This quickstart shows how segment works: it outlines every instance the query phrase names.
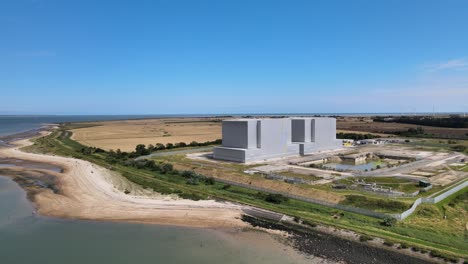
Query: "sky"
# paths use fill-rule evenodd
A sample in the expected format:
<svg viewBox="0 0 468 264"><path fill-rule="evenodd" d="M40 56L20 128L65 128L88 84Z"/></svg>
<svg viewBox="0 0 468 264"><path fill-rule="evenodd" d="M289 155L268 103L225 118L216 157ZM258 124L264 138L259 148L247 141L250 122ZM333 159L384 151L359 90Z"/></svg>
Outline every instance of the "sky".
<svg viewBox="0 0 468 264"><path fill-rule="evenodd" d="M218 114L241 113L357 113L468 112L468 1L444 0L344 1L206 0L96 1L0 0L0 114Z"/></svg>

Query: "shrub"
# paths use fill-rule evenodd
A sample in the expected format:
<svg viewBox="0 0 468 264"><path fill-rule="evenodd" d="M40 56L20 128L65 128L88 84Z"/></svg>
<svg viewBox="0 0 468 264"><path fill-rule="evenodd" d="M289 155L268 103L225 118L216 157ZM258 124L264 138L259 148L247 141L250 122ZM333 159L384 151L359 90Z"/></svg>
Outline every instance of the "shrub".
<svg viewBox="0 0 468 264"><path fill-rule="evenodd" d="M226 190L232 187L231 186L230 184L225 184L222 188L224 190Z"/></svg>
<svg viewBox="0 0 468 264"><path fill-rule="evenodd" d="M288 198L280 194L270 194L272 193L265 195L265 201L276 204L280 204L280 203L288 201Z"/></svg>
<svg viewBox="0 0 468 264"><path fill-rule="evenodd" d="M381 224L385 226L392 227L396 224L397 220L395 218L388 216L386 216L383 220Z"/></svg>
<svg viewBox="0 0 468 264"><path fill-rule="evenodd" d="M399 248L402 249L407 249L408 247L408 245L404 243L400 243Z"/></svg>
<svg viewBox="0 0 468 264"><path fill-rule="evenodd" d="M311 227L316 227L317 225L318 224L305 220L303 220L303 224L308 226Z"/></svg>
<svg viewBox="0 0 468 264"><path fill-rule="evenodd" d="M369 236L365 235L361 235L359 238L359 239L361 242L365 242L373 240L373 238Z"/></svg>
<svg viewBox="0 0 468 264"><path fill-rule="evenodd" d="M173 165L169 163L166 163L162 165L161 169L161 173L166 174L164 173L169 173L173 171Z"/></svg>
<svg viewBox="0 0 468 264"><path fill-rule="evenodd" d="M342 203L342 204L354 206L371 209L384 209L394 211L403 211L407 209L408 205L400 201L386 199L374 198L370 198L365 196L359 195L346 195L346 199Z"/></svg>
<svg viewBox="0 0 468 264"><path fill-rule="evenodd" d="M195 176L197 175L194 171L190 171L186 170L182 172L181 176L187 178L197 177Z"/></svg>
<svg viewBox="0 0 468 264"><path fill-rule="evenodd" d="M197 201L203 199L203 197L197 194L191 193L180 193L182 194L178 194L178 196L184 199L188 199Z"/></svg>
<svg viewBox="0 0 468 264"><path fill-rule="evenodd" d="M458 259L454 257L448 255L440 252L438 251L431 251L430 254L431 257L435 257L444 259L445 261L449 261L453 263L459 262L458 261Z"/></svg>
<svg viewBox="0 0 468 264"><path fill-rule="evenodd" d="M389 240L385 239L383 243L383 245L385 245L391 247L394 245L394 242Z"/></svg>
<svg viewBox="0 0 468 264"><path fill-rule="evenodd" d="M188 178L186 182L187 184L192 185L199 185L199 179L195 177L191 178Z"/></svg>
<svg viewBox="0 0 468 264"><path fill-rule="evenodd" d="M215 183L215 179L213 177L209 177L205 179L205 183L208 185L214 185Z"/></svg>
<svg viewBox="0 0 468 264"><path fill-rule="evenodd" d="M467 147L463 145L457 145L450 148L453 150L459 152L465 152L467 149Z"/></svg>

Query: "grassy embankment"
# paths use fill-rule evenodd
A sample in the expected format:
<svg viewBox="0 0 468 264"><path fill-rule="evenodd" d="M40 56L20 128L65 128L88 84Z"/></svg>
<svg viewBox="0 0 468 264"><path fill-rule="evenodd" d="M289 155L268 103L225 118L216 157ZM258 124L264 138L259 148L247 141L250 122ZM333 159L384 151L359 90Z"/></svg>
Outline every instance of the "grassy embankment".
<svg viewBox="0 0 468 264"><path fill-rule="evenodd" d="M233 201L274 211L301 218L307 221L352 230L365 235L378 237L418 248L455 256L466 257L468 253L466 246L465 236L460 231L460 222L456 228L450 228L450 224L444 224L444 228L442 233L438 225L420 224L427 217L418 212L407 221L399 223L392 227L382 226L380 219L365 216L291 199L278 204L270 203L265 200L265 194L245 188L229 186L216 182L209 184L202 183L197 185L189 185L186 178L176 174L170 174L127 166L118 163L110 164L106 159L106 153L97 153L89 155L84 154L80 151L84 146L70 139L71 132L63 130L57 130L50 135L36 140L34 145L25 149L29 151L51 153L65 156L69 156L89 161L101 166L117 171L129 180L160 193L175 193L183 197L194 199L201 199L212 198ZM450 217L461 217L452 210L446 210ZM433 223L444 222L440 218ZM466 216L466 209L462 214ZM457 219L452 223L457 223Z"/></svg>

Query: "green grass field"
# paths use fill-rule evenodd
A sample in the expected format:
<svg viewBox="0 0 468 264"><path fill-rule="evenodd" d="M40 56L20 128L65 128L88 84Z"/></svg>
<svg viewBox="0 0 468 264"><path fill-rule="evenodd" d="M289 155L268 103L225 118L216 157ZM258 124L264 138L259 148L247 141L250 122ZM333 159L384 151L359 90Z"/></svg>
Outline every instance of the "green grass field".
<svg viewBox="0 0 468 264"><path fill-rule="evenodd" d="M280 204L276 204L265 201L264 195L253 190L234 186L228 187L221 183L208 184L202 183L195 185L187 184L187 179L179 175L165 174L145 169L139 169L119 164L110 164L106 159L106 154L100 153L85 155L80 151L84 146L70 139L71 132L62 129L54 131L51 135L36 139L34 145L25 148L25 150L33 152L50 153L83 159L118 172L129 180L160 193L175 193L185 198L198 199L215 198L213 199L227 200L258 207L304 219L308 221L350 230L366 235L379 237L416 247L440 252L454 256L467 257L466 236L463 231L467 215L466 198L459 199L455 196L449 199L456 201L454 206L444 205L445 201L431 209L425 210L425 206L418 209L417 213L392 227L383 226L380 219L375 218L296 200L290 199ZM444 213L450 217L448 221L442 217L440 206L444 209Z"/></svg>

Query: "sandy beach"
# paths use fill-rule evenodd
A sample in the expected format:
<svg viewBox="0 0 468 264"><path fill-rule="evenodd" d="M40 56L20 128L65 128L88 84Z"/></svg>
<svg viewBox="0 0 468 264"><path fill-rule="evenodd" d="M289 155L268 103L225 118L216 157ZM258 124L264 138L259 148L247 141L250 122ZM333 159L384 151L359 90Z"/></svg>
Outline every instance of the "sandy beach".
<svg viewBox="0 0 468 264"><path fill-rule="evenodd" d="M241 212L241 205L210 200L198 201L186 200L171 196L163 196L135 185L116 173L83 160L56 156L28 153L21 151L21 147L31 144L30 140L24 139L12 143L14 147L0 149L0 158L9 159L14 159L51 164L62 168L63 172L46 171L47 173L56 177L56 182L59 192L55 193L49 189L43 189L34 195L33 200L40 215L65 218L111 221L137 222L199 227L244 227L248 225L240 220ZM18 173L36 173L45 171L36 169L17 166L9 169ZM126 194L125 189L131 193Z"/></svg>

